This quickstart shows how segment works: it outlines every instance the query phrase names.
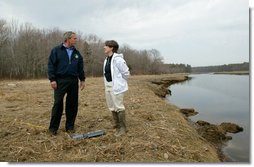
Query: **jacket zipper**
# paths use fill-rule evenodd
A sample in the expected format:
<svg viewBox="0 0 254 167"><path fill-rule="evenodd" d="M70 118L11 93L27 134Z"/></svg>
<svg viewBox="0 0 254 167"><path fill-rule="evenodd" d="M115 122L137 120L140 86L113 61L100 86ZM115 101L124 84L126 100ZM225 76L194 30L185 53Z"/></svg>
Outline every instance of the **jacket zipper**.
<svg viewBox="0 0 254 167"><path fill-rule="evenodd" d="M71 55L69 58L69 64L71 64Z"/></svg>

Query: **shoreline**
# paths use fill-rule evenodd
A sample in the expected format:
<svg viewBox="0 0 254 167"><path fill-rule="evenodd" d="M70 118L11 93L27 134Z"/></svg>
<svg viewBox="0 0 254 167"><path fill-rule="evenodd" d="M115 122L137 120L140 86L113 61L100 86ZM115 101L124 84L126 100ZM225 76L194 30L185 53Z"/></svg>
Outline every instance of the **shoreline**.
<svg viewBox="0 0 254 167"><path fill-rule="evenodd" d="M199 135L205 138L210 144L214 145L217 151L219 158L222 162L233 162L233 160L232 160L223 153L223 147L224 145L227 141L232 139L231 136L227 136L227 133L237 133L243 131L243 128L233 123L226 123L224 122L219 125L212 124L208 122L201 120L195 122L188 118L192 116L199 114L192 108L181 108L177 107L179 108L179 112L181 112L185 118L189 121L191 126L192 126L198 131ZM184 82L190 79L187 74L183 74L183 78L170 78L172 79L163 78L154 80L150 80L150 87L154 92L156 95L162 98L165 98L167 94L171 95L171 90L168 89L170 85L181 82ZM249 72L221 72L219 73L213 73L216 74L222 74L241 75L249 75ZM208 134L207 131L211 131L212 130L214 134ZM151 86L151 84L155 84L157 86Z"/></svg>

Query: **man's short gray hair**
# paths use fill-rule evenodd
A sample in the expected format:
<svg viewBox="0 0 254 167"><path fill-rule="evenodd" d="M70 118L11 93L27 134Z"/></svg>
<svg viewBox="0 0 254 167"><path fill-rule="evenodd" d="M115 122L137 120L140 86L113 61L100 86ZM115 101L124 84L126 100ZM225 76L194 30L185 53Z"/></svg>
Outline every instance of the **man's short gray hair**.
<svg viewBox="0 0 254 167"><path fill-rule="evenodd" d="M64 40L65 43L67 39L70 39L72 34L74 34L76 33L72 31L69 31L65 32L63 36Z"/></svg>

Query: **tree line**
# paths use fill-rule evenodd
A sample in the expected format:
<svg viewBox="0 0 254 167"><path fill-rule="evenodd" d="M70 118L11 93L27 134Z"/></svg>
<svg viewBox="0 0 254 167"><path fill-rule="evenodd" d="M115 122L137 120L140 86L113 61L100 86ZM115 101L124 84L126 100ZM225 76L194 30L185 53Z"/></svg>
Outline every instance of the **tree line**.
<svg viewBox="0 0 254 167"><path fill-rule="evenodd" d="M63 42L63 31L58 28L48 29L40 29L36 28L30 23L26 23L20 24L16 21L7 22L6 20L0 19L0 79L19 79L42 78L47 78L47 67L48 57L52 48L57 45ZM234 64L200 67L192 67L187 64L164 64L163 58L157 49L141 50L134 49L127 44L125 44L119 48L119 52L123 54L130 69L132 75L147 74L185 73L206 73L211 72L234 71L249 71L249 63L245 62L241 64ZM94 34L84 34L81 32L77 32L78 40L76 47L80 51L84 58L86 76L102 76L102 68L105 57L103 49L104 43L106 41Z"/></svg>
<svg viewBox="0 0 254 167"><path fill-rule="evenodd" d="M30 23L26 23L20 24L16 21L7 22L6 20L0 19L0 78L17 79L39 78L43 78L47 77L47 67L48 57L52 48L57 45L63 42L63 31L57 28L49 29L40 29L36 28ZM165 68L165 64L163 62L163 58L158 50L154 49L148 50L136 50L126 44L119 47L119 52L123 54L132 74L160 74L169 72L168 68ZM92 34L85 35L81 32L76 32L78 37L78 41L76 46L83 56L85 63L85 71L87 76L102 76L102 68L105 57L103 49L104 44L104 40L96 35Z"/></svg>

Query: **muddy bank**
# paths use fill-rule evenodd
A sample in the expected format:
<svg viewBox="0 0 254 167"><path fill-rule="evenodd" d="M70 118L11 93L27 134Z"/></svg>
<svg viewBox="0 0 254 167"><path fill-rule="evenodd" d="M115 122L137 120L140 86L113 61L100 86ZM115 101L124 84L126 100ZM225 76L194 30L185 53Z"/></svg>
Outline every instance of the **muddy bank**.
<svg viewBox="0 0 254 167"><path fill-rule="evenodd" d="M95 138L79 140L74 140L64 131L65 115L63 115L59 130L57 136L51 136L46 132L50 121L51 108L53 104L53 93L47 79L37 80L15 81L0 81L0 144L1 148L0 157L0 161L9 162L135 162L139 163L144 162L172 162L177 163L210 162L221 162L214 145L209 142L203 137L197 131L183 115L176 106L166 103L164 99L154 94L151 88L163 90L166 86L157 88L159 80L165 83L172 82L179 82L185 79L185 75L165 75L159 76L155 75L149 76L131 76L129 80L129 90L125 96L126 118L128 133L124 136L117 138L113 135L115 131L112 127L112 114L107 110L104 93L103 78L87 78L85 90L79 93L79 111L77 116L75 129L77 134L81 134L98 130L105 130L106 134L102 136ZM155 81L152 85L148 83L152 80Z"/></svg>
<svg viewBox="0 0 254 167"><path fill-rule="evenodd" d="M166 95L171 94L171 91L167 88L171 85L176 83L181 82L188 80L188 76L183 74L180 74L178 75L164 76L160 78L161 77L157 77L153 79L148 80L148 84L151 90L153 90L154 93L160 97L166 97Z"/></svg>
<svg viewBox="0 0 254 167"><path fill-rule="evenodd" d="M178 112L182 113L186 120L188 120L193 127L197 130L198 134L214 146L217 150L218 155L221 161L231 161L229 158L224 155L222 151L223 147L227 141L232 139L232 137L228 134L231 133L237 133L243 131L243 128L236 124L231 122L222 122L222 123L218 125L207 122L202 120L198 120L197 122L194 122L189 119L190 116L193 116L199 114L192 108L180 108ZM168 94L171 94L171 91L167 88L171 85L178 82L183 82L187 80L188 80L188 76L183 76L183 78L164 78L152 80L151 79L149 84L151 89L153 90L155 94L163 98Z"/></svg>

